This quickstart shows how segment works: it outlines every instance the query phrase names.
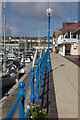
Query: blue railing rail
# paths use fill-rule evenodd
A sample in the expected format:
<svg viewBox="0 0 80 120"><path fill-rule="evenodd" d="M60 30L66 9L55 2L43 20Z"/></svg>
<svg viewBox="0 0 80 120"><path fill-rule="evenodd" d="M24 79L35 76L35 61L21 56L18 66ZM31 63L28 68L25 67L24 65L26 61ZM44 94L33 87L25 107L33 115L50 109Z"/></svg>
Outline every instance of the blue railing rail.
<svg viewBox="0 0 80 120"><path fill-rule="evenodd" d="M30 109L28 108L25 115L24 114L24 106L26 95L26 90L29 84L31 83L31 91L30 100L30 104L32 102L33 104L33 100L40 100L39 89L42 88L41 81L43 81L44 74L46 66L48 62L47 60L48 58L48 49L42 56L39 60L40 61L36 62L36 68L34 69L35 68L31 68L30 78L26 84L26 86L24 82L19 82L19 84L18 84L20 88L18 91L18 96L16 101L7 115L5 119L7 119L12 118L12 117L14 114L19 104L19 118L23 118L27 119L28 117L28 116ZM34 80L36 77L36 85L34 89Z"/></svg>

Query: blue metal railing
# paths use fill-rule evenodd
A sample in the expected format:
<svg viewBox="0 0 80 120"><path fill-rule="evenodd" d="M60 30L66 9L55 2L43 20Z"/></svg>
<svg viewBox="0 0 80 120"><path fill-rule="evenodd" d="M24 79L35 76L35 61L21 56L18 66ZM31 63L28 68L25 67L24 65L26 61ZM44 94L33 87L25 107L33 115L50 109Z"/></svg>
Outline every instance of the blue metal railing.
<svg viewBox="0 0 80 120"><path fill-rule="evenodd" d="M12 118L13 115L16 110L16 109L19 103L19 118L23 118L27 119L28 117L28 116L30 109L28 108L26 113L24 116L24 103L26 95L26 90L28 86L30 83L31 81L31 91L30 100L30 104L32 102L33 104L33 100L40 100L39 89L42 88L41 81L43 81L44 72L45 72L46 65L48 65L47 61L48 57L48 49L42 56L39 60L40 61L36 62L36 68L34 69L35 68L31 68L31 71L30 78L26 84L26 86L24 82L19 82L19 85L20 89L18 91L18 97L16 101L7 115L5 119L8 118L6 119L11 118ZM34 80L36 77L36 85L34 89Z"/></svg>

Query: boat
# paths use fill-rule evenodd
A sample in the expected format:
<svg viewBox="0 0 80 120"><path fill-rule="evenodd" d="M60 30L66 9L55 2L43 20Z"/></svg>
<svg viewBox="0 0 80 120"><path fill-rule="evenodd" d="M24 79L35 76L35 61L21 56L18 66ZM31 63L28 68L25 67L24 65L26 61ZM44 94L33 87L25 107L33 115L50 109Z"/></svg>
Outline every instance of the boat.
<svg viewBox="0 0 80 120"><path fill-rule="evenodd" d="M18 59L17 58L13 53L9 53L7 56L8 60L12 60L11 61Z"/></svg>
<svg viewBox="0 0 80 120"><path fill-rule="evenodd" d="M27 55L28 57L29 55L31 60L32 58L32 61L34 57L34 53L31 51L29 52L28 50Z"/></svg>
<svg viewBox="0 0 80 120"><path fill-rule="evenodd" d="M0 62L1 64L3 60L2 55L1 53L0 55Z"/></svg>
<svg viewBox="0 0 80 120"><path fill-rule="evenodd" d="M7 87L16 83L18 76L17 72L16 72L12 69L10 69L10 71L0 75L0 88L2 88ZM1 87L1 85L2 85L2 86Z"/></svg>
<svg viewBox="0 0 80 120"><path fill-rule="evenodd" d="M31 61L29 56L24 56L24 58L22 54L21 63L30 63Z"/></svg>
<svg viewBox="0 0 80 120"><path fill-rule="evenodd" d="M0 62L1 64L4 60L4 53L0 52ZM7 55L5 55L6 60L7 62Z"/></svg>
<svg viewBox="0 0 80 120"><path fill-rule="evenodd" d="M14 68L10 68L8 69L6 66L8 66L6 65L6 61L7 61L6 56L8 57L8 60L14 60L16 58L15 55L11 54L10 53L8 54L8 52L6 52L6 44L5 44L6 42L5 41L6 41L6 37L5 36L6 36L6 15L5 12L6 12L6 5L4 1L4 43L2 47L3 47L3 51L5 53L1 54L2 56L1 56L1 61L3 64L2 64L3 69L2 69L2 72L0 72L0 88L6 87L9 86L13 84L16 83L16 80L18 78L18 75L17 72L14 70ZM3 67L4 66L4 67ZM4 70L3 70L4 69Z"/></svg>

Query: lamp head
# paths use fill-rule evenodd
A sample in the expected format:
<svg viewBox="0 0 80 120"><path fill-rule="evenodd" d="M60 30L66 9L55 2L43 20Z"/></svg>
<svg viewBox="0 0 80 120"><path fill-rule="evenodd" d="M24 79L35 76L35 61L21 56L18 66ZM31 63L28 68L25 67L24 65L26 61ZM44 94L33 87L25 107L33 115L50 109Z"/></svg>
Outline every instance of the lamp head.
<svg viewBox="0 0 80 120"><path fill-rule="evenodd" d="M45 11L47 11L47 15L51 14L50 15L51 17L52 13L52 9L50 8L49 8Z"/></svg>

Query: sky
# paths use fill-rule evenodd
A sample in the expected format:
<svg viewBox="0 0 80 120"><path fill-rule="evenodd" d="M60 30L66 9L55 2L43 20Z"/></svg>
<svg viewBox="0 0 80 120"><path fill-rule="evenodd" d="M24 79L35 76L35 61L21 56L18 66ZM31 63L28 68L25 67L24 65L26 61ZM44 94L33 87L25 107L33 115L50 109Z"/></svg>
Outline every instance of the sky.
<svg viewBox="0 0 80 120"><path fill-rule="evenodd" d="M46 10L48 7L48 2L7 2L6 5L6 36L12 36L35 37L40 37L47 36L48 22L48 16L46 14ZM78 21L78 12L79 14L78 7L78 2L49 2L49 6L52 10L51 23L51 36L52 36L54 31L56 30L60 30L64 21L68 21L73 22ZM2 11L3 13L3 8Z"/></svg>

